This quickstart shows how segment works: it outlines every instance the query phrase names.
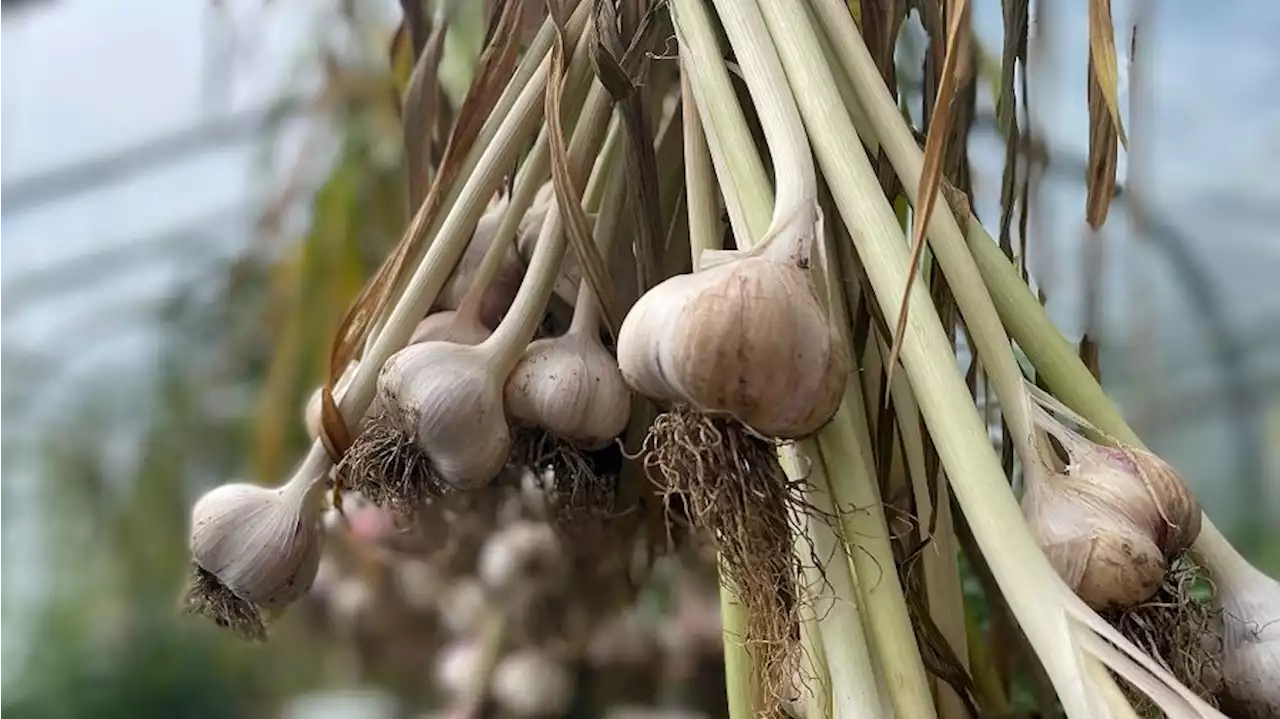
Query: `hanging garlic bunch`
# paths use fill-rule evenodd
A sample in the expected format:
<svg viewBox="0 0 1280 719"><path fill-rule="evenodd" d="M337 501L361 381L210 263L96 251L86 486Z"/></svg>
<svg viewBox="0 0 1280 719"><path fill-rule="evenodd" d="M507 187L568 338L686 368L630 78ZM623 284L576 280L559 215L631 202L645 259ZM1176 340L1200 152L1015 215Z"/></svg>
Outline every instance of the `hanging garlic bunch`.
<svg viewBox="0 0 1280 719"><path fill-rule="evenodd" d="M187 610L207 616L218 624L244 636L261 639L266 635L260 611L286 605L309 591L321 559L323 493L328 466L322 450L313 450L290 480L276 489L241 483L222 485L201 497L193 507L190 547L195 570L194 582L187 592Z"/></svg>
<svg viewBox="0 0 1280 719"><path fill-rule="evenodd" d="M637 301L623 322L618 338L618 358L623 376L633 389L653 399L684 404L704 413L727 415L765 436L787 439L803 438L815 432L833 416L841 401L850 364L845 350L820 303L809 275L810 250L814 237L812 208L796 213L777 232L746 252L717 253L718 264L692 274L673 277L651 289Z"/></svg>
<svg viewBox="0 0 1280 719"><path fill-rule="evenodd" d="M1280 583L1265 575L1235 553L1222 553L1213 557L1213 580L1222 611L1223 633L1223 650L1221 671L1223 680L1222 700L1224 709L1232 716L1242 719L1260 719L1280 716Z"/></svg>
<svg viewBox="0 0 1280 719"><path fill-rule="evenodd" d="M1100 611L1130 607L1151 597L1162 584L1171 558L1190 547L1200 532L1201 510L1193 494L1173 468L1152 453L1129 447L1110 447L1099 445L1057 419L1055 412L1086 428L1091 426L1045 392L1027 384L1036 431L1031 445L1038 456L1029 459L1024 466L1025 484L1022 506L1033 535L1063 580L1090 606ZM1061 464L1048 438L1054 438L1069 458Z"/></svg>
<svg viewBox="0 0 1280 719"><path fill-rule="evenodd" d="M566 238L561 230L558 209L553 205L542 225L534 257L510 311L488 339L472 347L436 340L408 346L390 357L378 376L377 395L382 409L381 426L377 435L362 434L348 453L349 466L360 467L358 482L392 482L364 493L385 502L413 504L446 486L466 490L489 485L507 462L511 442L502 389L540 323L566 248ZM571 164L583 167L598 148L609 117L608 95L598 83L592 89L577 125L570 150ZM595 184L602 182L604 162L598 162L592 175ZM610 144L616 144L617 131L610 131Z"/></svg>
<svg viewBox="0 0 1280 719"><path fill-rule="evenodd" d="M555 435L572 441L587 449L600 449L622 433L630 417L630 393L614 358L600 341L598 322L599 306L588 282L584 279L580 284L572 322L568 331L561 336L537 340L529 345L507 381L504 394L508 413L516 420L539 427ZM597 225L596 239L601 255L608 258L617 227L624 185L620 176L609 182L601 202L606 220Z"/></svg>

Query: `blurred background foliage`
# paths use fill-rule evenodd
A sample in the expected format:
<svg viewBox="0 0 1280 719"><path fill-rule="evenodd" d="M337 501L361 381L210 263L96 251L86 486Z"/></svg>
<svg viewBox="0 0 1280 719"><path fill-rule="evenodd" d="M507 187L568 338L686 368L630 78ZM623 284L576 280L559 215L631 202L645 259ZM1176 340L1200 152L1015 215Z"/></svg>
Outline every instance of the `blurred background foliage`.
<svg viewBox="0 0 1280 719"><path fill-rule="evenodd" d="M282 701L312 688L359 685L364 677L348 648L315 639L298 616L284 619L272 643L250 647L174 612L187 561L186 526L190 503L202 490L233 477L275 482L298 457L304 438L300 408L325 369L328 342L349 301L403 229L407 216L395 79L388 65L388 40L399 9L392 3L329 2L299 62L322 68L317 88L246 124L259 147L261 168L284 164L284 179L264 188L252 223L216 217L163 237L164 243L123 243L25 284L5 274L5 316L105 271L126 274L159 252L176 252L186 278L173 294L144 312L160 329L150 372L122 381L81 382L63 392L80 354L116 331L117 311L107 307L54 329L79 350L54 357L6 341L3 354L5 431L3 469L5 675L3 711L11 717L234 717L278 715ZM443 87L457 107L483 38L485 2L450 1L450 28L441 70ZM1280 545L1263 509L1263 519L1231 533L1263 568L1280 568ZM1269 449L1257 462L1275 461L1280 422L1266 375L1241 378L1248 393L1264 388L1260 433ZM1258 477L1221 477L1222 482L1253 482L1265 492L1274 492L1276 466L1263 464ZM253 237L230 254L201 247L229 234ZM300 142L279 142L291 120L305 115L305 138ZM59 2L4 2L5 11L41 12ZM1195 431L1194 416L1168 430L1173 439ZM293 99L308 90L285 85L279 95ZM1133 386L1117 380L1122 399ZM208 2L214 19L224 2ZM6 175L5 200L15 199Z"/></svg>

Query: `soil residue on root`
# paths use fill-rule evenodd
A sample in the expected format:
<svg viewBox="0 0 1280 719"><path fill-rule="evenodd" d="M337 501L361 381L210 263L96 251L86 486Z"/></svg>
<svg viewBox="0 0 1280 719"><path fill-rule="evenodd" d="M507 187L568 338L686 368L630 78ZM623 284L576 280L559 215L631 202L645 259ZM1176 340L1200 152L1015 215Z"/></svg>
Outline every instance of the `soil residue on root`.
<svg viewBox="0 0 1280 719"><path fill-rule="evenodd" d="M719 555L722 577L744 606L747 616L745 635L741 639L753 659L752 684L776 707L789 697L791 672L798 653L799 623L797 580L801 566L793 551L793 518L811 512L804 499L803 483L789 480L777 460L777 444L751 432L738 422L678 408L656 417L643 446L643 462L647 473L668 502L678 495L692 524L708 533Z"/></svg>
<svg viewBox="0 0 1280 719"><path fill-rule="evenodd" d="M337 467L338 484L342 489L358 491L368 500L380 506L412 513L424 503L443 496L448 492L448 486L440 477L430 459L385 412L370 420L367 425L348 450Z"/></svg>
<svg viewBox="0 0 1280 719"><path fill-rule="evenodd" d="M265 625L258 607L236 595L214 575L198 566L194 566L192 576L183 598L183 611L188 614L205 617L211 620L218 626L248 640L264 641L266 637Z"/></svg>

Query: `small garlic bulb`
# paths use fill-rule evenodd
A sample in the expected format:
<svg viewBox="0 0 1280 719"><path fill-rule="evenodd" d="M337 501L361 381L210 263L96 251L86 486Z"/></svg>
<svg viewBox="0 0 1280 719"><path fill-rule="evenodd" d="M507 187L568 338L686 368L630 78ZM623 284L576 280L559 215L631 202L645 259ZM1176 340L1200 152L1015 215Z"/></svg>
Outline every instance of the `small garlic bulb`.
<svg viewBox="0 0 1280 719"><path fill-rule="evenodd" d="M636 302L622 324L618 341L618 359L623 376L633 389L656 400L685 403L704 413L725 413L766 436L787 439L806 437L821 428L835 412L841 401L850 363L842 342L830 325L807 272L807 260L788 259L766 249L692 274L673 277L651 289Z"/></svg>
<svg viewBox="0 0 1280 719"><path fill-rule="evenodd" d="M510 448L510 432L503 408L503 377L491 370L492 353L481 347L472 347L443 342L428 342L409 346L391 356L378 376L378 396L387 419L407 436L413 438L418 448L428 456L441 479L457 489L473 489L488 485L505 466Z"/></svg>
<svg viewBox="0 0 1280 719"><path fill-rule="evenodd" d="M447 580L438 569L427 562L414 559L402 559L395 566L395 580L400 595L408 607L423 611L437 608L441 594L447 585Z"/></svg>
<svg viewBox="0 0 1280 719"><path fill-rule="evenodd" d="M1128 447L1111 448L1098 444L1060 422L1047 408L1074 418L1072 413L1043 392L1032 389L1032 414L1037 428L1031 447L1040 455L1025 463L1025 489L1021 504L1032 534L1064 581L1092 608L1101 611L1130 607L1152 597L1162 584L1170 559L1188 548L1200 532L1201 510L1189 488L1174 469L1153 453ZM1061 468L1047 436L1056 438L1070 459Z"/></svg>
<svg viewBox="0 0 1280 719"><path fill-rule="evenodd" d="M441 689L455 698L473 696L480 690L482 653L480 647L472 641L465 641L447 646L438 655L436 665L436 680Z"/></svg>
<svg viewBox="0 0 1280 719"><path fill-rule="evenodd" d="M468 293L499 228L507 205L505 200L485 213L479 221L471 241L453 273L442 289L434 305L436 310L456 310L460 308ZM477 319L486 327L495 327L512 304L523 277L523 261L516 252L509 251L494 275L483 291L483 296L479 303ZM519 231L522 237L528 233L537 234L546 209L534 207L522 220Z"/></svg>
<svg viewBox="0 0 1280 719"><path fill-rule="evenodd" d="M469 577L461 577L453 580L440 596L439 605L441 619L445 627L454 634L461 636L478 631L489 606L489 598L482 584L476 579Z"/></svg>
<svg viewBox="0 0 1280 719"><path fill-rule="evenodd" d="M311 441L319 440L320 434L322 411L322 387L317 387L309 398L304 410L304 425ZM351 362L335 384L334 390L335 394L335 401L343 395L354 378L357 362ZM363 428L365 420L361 420L361 427L352 430L357 433ZM366 413L367 418L370 413Z"/></svg>
<svg viewBox="0 0 1280 719"><path fill-rule="evenodd" d="M502 659L495 668L491 688L493 697L500 707L517 716L526 717L538 717L563 714L572 700L573 688L573 678L563 663L547 653L536 649L523 649L512 653Z"/></svg>
<svg viewBox="0 0 1280 719"><path fill-rule="evenodd" d="M246 484L229 484L218 487L202 496L193 507L190 546L194 563L239 598L256 606L268 608L281 606L297 599L309 590L317 572L321 556L323 475L318 478L313 474L320 463L310 457L291 481L278 489Z"/></svg>
<svg viewBox="0 0 1280 719"><path fill-rule="evenodd" d="M444 310L431 314L418 323L408 344L416 344L431 341L449 342L465 345L477 345L489 337L491 332L480 320L469 313L453 310Z"/></svg>
<svg viewBox="0 0 1280 719"><path fill-rule="evenodd" d="M1257 719L1280 717L1280 583L1259 571L1237 555L1215 561L1213 577L1223 612L1223 651L1221 671L1223 679L1223 707L1231 716L1243 719Z"/></svg>
<svg viewBox="0 0 1280 719"><path fill-rule="evenodd" d="M562 567L564 560L564 551L553 529L546 523L525 520L514 522L490 536L482 547L478 561L477 574L486 585L497 590L510 589L523 583L548 577Z"/></svg>
<svg viewBox="0 0 1280 719"><path fill-rule="evenodd" d="M537 340L531 343L508 380L504 392L508 413L515 419L541 428L555 435L572 441L587 449L601 449L625 430L630 416L630 392L613 357L592 334L574 330L562 336Z"/></svg>

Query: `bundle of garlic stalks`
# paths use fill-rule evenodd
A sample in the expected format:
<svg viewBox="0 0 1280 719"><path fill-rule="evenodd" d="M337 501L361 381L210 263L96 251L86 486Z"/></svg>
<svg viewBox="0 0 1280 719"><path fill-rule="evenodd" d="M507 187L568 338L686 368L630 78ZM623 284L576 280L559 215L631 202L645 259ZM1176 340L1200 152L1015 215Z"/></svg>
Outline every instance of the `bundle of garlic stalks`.
<svg viewBox="0 0 1280 719"><path fill-rule="evenodd" d="M592 638L640 601L664 556L704 543L717 557L729 715L954 717L1009 714L1014 673L1030 675L1042 712L1082 716L1280 716L1280 586L1250 566L1208 521L1181 476L1140 444L1070 343L1054 327L1015 266L968 209L960 113L972 65L966 1L919 3L931 40L924 148L895 100L893 39L906 11L895 3L849 6L838 0L494 2L486 49L438 163L432 161L434 74L443 33L423 31L403 107L414 214L404 237L357 299L332 346L331 376L308 410L315 443L291 479L275 489L233 483L210 492L193 508L191 609L251 637L265 634L264 617L303 596L316 578L325 537L320 516L361 496L400 528L380 551L412 556L423 577L416 592L467 642L441 654L443 682L465 679L463 707L493 704L518 716L563 715L588 681L567 671L591 652ZM1097 113L1120 138L1108 3L1090 4ZM959 328L997 399L1008 442L998 455L954 347ZM978 602L963 595L961 558L983 586L992 632L977 630ZM1025 36L1026 3L1011 2L1009 37ZM1019 44L1007 43L1007 104ZM1012 353L1015 341L1035 370L1027 378ZM536 12L547 13L536 34L520 32Z"/></svg>

